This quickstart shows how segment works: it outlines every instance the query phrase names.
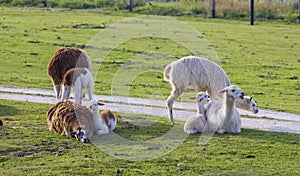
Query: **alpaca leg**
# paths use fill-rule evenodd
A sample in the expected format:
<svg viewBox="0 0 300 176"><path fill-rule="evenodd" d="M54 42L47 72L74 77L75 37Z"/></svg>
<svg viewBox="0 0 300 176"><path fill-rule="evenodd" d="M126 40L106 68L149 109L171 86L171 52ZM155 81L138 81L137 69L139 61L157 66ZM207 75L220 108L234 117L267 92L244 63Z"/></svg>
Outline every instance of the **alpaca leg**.
<svg viewBox="0 0 300 176"><path fill-rule="evenodd" d="M88 88L88 94L90 102L93 98L93 86L88 86L87 90Z"/></svg>
<svg viewBox="0 0 300 176"><path fill-rule="evenodd" d="M173 90L167 100L167 106L169 118L172 124L175 124L173 116L173 113L172 108L175 101L182 93L182 92L177 89L175 90Z"/></svg>
<svg viewBox="0 0 300 176"><path fill-rule="evenodd" d="M74 87L75 101L76 103L81 104L81 87L79 83L77 82L75 82Z"/></svg>
<svg viewBox="0 0 300 176"><path fill-rule="evenodd" d="M63 85L62 88L62 92L61 101L67 100L68 98L69 92L70 94L70 86L66 85Z"/></svg>
<svg viewBox="0 0 300 176"><path fill-rule="evenodd" d="M110 133L109 132L109 131L108 127L105 125L103 125L100 130L99 128L96 132L97 135L106 134Z"/></svg>
<svg viewBox="0 0 300 176"><path fill-rule="evenodd" d="M187 130L186 133L189 134L195 134L199 132L195 129L191 129L193 130Z"/></svg>
<svg viewBox="0 0 300 176"><path fill-rule="evenodd" d="M84 93L85 95L85 90L83 89L81 89L80 97L81 101L85 96Z"/></svg>
<svg viewBox="0 0 300 176"><path fill-rule="evenodd" d="M59 84L55 84L54 87L54 91L57 99L59 100L60 98L60 85Z"/></svg>

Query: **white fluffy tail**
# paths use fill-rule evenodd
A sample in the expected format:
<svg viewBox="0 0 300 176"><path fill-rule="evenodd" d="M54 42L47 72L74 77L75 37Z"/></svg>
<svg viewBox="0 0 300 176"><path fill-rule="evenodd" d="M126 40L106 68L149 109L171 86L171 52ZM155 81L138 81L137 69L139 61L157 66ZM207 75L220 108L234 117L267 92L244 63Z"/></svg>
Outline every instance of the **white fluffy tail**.
<svg viewBox="0 0 300 176"><path fill-rule="evenodd" d="M82 52L79 59L80 60L81 59L85 59L88 65L88 69L91 73L91 62L89 57L85 51L83 50L80 51Z"/></svg>
<svg viewBox="0 0 300 176"><path fill-rule="evenodd" d="M170 63L169 66L168 64L164 70L164 80L169 81L170 77L170 73L172 68Z"/></svg>

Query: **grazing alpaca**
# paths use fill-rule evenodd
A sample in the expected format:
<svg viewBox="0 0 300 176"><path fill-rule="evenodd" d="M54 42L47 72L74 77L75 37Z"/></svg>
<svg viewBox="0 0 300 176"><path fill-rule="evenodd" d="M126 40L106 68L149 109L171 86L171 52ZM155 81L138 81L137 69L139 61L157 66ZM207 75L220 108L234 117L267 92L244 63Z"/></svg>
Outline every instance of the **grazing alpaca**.
<svg viewBox="0 0 300 176"><path fill-rule="evenodd" d="M51 78L56 96L57 99L60 99L61 95L61 84L63 80L63 77L68 70L75 67L80 68L87 68L90 72L91 70L91 65L90 60L86 52L78 48L66 47L67 48L62 48L57 50L52 57L48 65L48 74Z"/></svg>
<svg viewBox="0 0 300 176"><path fill-rule="evenodd" d="M109 129L110 131L111 129L111 131L115 129L117 121L116 123L116 119L113 113L109 110L103 110L99 115L105 123Z"/></svg>
<svg viewBox="0 0 300 176"><path fill-rule="evenodd" d="M191 116L186 122L184 126L184 132L185 132L189 134L194 134L198 132L202 132L205 126L206 122L206 117L204 111L204 103L209 101L210 96L203 92L199 92L196 97L196 101L198 109L197 115L195 116Z"/></svg>
<svg viewBox="0 0 300 176"><path fill-rule="evenodd" d="M94 115L91 110L81 105L71 101L63 101L65 102L60 101L53 105L47 113L47 121L49 130L59 134L72 137L76 137L80 141L85 143L91 137L95 134L103 134L97 132L103 128L104 130L108 128L105 124L98 120L96 121L93 119L99 119L99 116L93 117ZM97 106L100 105L105 105L97 102Z"/></svg>
<svg viewBox="0 0 300 176"><path fill-rule="evenodd" d="M189 86L193 87L195 91L199 92L203 91L207 91L211 98L212 99L219 99L218 91L226 87L230 86L230 81L223 69L218 65L212 62L207 59L194 56L189 56L180 59L171 63L167 65L164 71L164 79L170 83L172 87L171 95L168 98L166 102L168 111L169 118L172 124L174 124L174 120L173 115L172 108L175 101L180 95L189 90ZM244 101L240 100L242 101L237 102L237 108L242 108L246 106L240 106L240 102ZM246 101L245 103L250 103ZM244 110L249 110L248 108Z"/></svg>
<svg viewBox="0 0 300 176"><path fill-rule="evenodd" d="M241 131L241 118L236 108L235 107L235 101L238 99L243 99L244 95L244 92L238 87L233 85L228 87L227 87L222 90L219 91L220 94L223 94L223 100L213 100L209 102L205 109L205 113L207 118L207 123L203 132L212 132L225 133L223 132L232 133L240 133Z"/></svg>
<svg viewBox="0 0 300 176"><path fill-rule="evenodd" d="M92 75L88 69L86 68L71 68L73 69L69 69L65 74L63 80L63 84L62 88L63 92L62 94L61 101L68 99L70 93L70 89L72 85L74 87L75 101L77 103L81 104L84 93L84 89L86 89L88 90L89 100L91 101L93 97L93 88L94 84Z"/></svg>

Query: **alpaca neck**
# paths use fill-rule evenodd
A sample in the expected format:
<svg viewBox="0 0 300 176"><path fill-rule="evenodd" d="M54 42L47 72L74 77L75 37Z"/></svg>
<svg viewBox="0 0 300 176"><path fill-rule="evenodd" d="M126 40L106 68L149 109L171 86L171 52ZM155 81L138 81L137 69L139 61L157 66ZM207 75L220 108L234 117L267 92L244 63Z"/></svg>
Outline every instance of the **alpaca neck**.
<svg viewBox="0 0 300 176"><path fill-rule="evenodd" d="M231 97L226 94L224 97L224 102L223 106L225 113L225 120L230 118L231 117L235 107L234 102L235 100Z"/></svg>
<svg viewBox="0 0 300 176"><path fill-rule="evenodd" d="M92 111L94 121L98 120L99 118L99 110L97 109L93 110Z"/></svg>
<svg viewBox="0 0 300 176"><path fill-rule="evenodd" d="M204 107L204 103L197 101L198 108L197 113L198 114L202 114L205 118Z"/></svg>

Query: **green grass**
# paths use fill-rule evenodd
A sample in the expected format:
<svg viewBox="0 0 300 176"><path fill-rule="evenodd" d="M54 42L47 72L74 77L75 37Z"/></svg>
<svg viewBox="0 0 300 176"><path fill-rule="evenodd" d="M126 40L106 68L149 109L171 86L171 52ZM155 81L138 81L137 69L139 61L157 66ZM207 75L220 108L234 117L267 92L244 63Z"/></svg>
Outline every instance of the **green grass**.
<svg viewBox="0 0 300 176"><path fill-rule="evenodd" d="M128 147L132 150L120 152L106 153L91 143L84 144L73 139L50 132L47 128L47 124L45 114L51 106L47 104L0 100L0 119L4 122L4 126L0 126L0 149L1 175L60 175L64 174L69 175L115 175L119 173L126 175L218 175L299 175L298 162L300 158L299 145L300 136L296 134L266 132L246 129L242 129L242 133L237 135L214 135L208 143L200 146L198 145L200 134L188 136L180 145L173 150L167 152L158 158L141 162L142 161L130 161L117 158L121 158L127 154L133 154L142 148L134 145ZM124 114L118 113L118 122L115 133L125 139L141 142L150 141L166 134L172 127L169 123L168 119L150 116ZM143 121L154 122L149 125L136 125L138 119ZM147 148L146 151L151 152L156 152L157 148ZM113 145L113 149L120 149L121 143ZM183 122L178 122L178 129L182 130ZM179 163L184 163L184 166L178 166Z"/></svg>
<svg viewBox="0 0 300 176"><path fill-rule="evenodd" d="M180 16L184 15L203 16L211 16L211 1L207 0L197 1L199 0L181 0L164 2L166 1L159 1L140 0L136 1L133 1L133 11L137 13L157 15L167 15ZM278 0L271 1L261 1L255 2L254 10L255 19L262 20L277 20L289 22L297 22L298 2L295 0L289 1L289 4ZM79 0L47 0L47 8L57 8L80 9L91 9L100 8L101 10L128 11L129 1L125 0L112 1L110 0L87 0L83 1ZM216 16L221 18L240 19L245 20L250 18L249 1L229 0L216 0ZM0 0L0 5L11 7L43 7L42 1L36 0Z"/></svg>
<svg viewBox="0 0 300 176"><path fill-rule="evenodd" d="M214 49L216 54L220 58L220 63L233 83L238 85L248 94L254 94L260 108L264 108L295 113L300 113L298 106L299 100L300 81L299 77L300 59L299 51L300 47L299 25L273 22L257 22L255 26L249 26L248 22L217 19L208 19L189 17L178 17L178 19L195 28L199 33L205 37ZM91 50L87 45L97 34L109 26L119 21L137 15L124 13L90 13L82 11L52 11L30 10L19 10L11 8L3 8L0 12L0 34L1 38L0 59L0 80L1 84L52 89L52 85L47 73L47 65L53 53L59 48L67 46L83 47L87 46L86 50ZM163 80L163 67L172 61L192 53L179 44L167 38L148 37L135 38L125 41L112 50L103 62L91 57L95 79L95 94L112 94L150 98L166 99L171 89L169 84ZM135 74L135 78L128 83L121 83L122 80L128 81L128 73ZM192 95L183 96L182 100L186 101L188 96Z"/></svg>
<svg viewBox="0 0 300 176"><path fill-rule="evenodd" d="M242 129L242 134L232 135L214 135L206 145L198 145L200 134L187 136L182 131L183 122L177 121L178 125L174 127L170 124L168 119L152 116L117 113L118 123L114 133L126 141L110 140L114 134L93 138L93 143L83 144L73 139L49 132L45 115L52 105L26 102L0 100L0 119L4 122L4 126L0 126L0 162L2 175L115 175L119 174L128 175L299 175L299 146L300 136L296 134L267 132L247 129ZM300 84L299 80L300 56L299 52L300 30L299 25L291 24L259 22L254 26L250 27L247 22L216 19L209 19L186 17L177 17L181 20L197 29L209 42L214 48L220 59L220 63L230 78L233 84L237 84L248 94L254 94L259 107L291 112L300 113L299 106L299 95ZM98 32L103 31L103 27L111 25L121 20L134 15L123 13L91 13L75 11L41 11L37 10L25 11L4 8L0 12L0 84L53 89L46 70L48 62L54 51L63 46L73 46L78 47L85 46ZM100 94L115 94L141 97L165 99L170 91L170 85L164 81L161 68L167 62L191 54L187 49L167 38L150 37L132 39L122 43L112 51L103 62L92 57L94 71L99 71L95 79L95 93ZM143 72L129 84L122 84L114 87L113 80L117 72L126 65L128 70L137 73L144 67L149 68L158 63L160 67L154 67L151 71ZM161 156L156 158L145 161L124 160L124 158L134 159L138 151L139 160L149 158L149 153ZM154 53L167 55L167 60L161 55L157 55L157 61L150 56ZM117 76L125 80L128 75L121 73ZM140 60L136 60L136 56L141 56ZM187 95L181 99L186 100ZM183 166L177 165L184 162Z"/></svg>

